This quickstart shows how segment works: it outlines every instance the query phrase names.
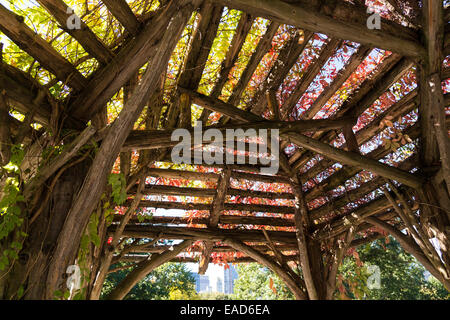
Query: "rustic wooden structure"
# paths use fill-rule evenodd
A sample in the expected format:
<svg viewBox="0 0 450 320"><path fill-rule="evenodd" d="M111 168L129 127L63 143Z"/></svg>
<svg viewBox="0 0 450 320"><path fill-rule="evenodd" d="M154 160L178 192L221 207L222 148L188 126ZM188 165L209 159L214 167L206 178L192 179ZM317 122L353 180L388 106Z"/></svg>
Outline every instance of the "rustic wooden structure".
<svg viewBox="0 0 450 320"><path fill-rule="evenodd" d="M2 166L10 161L10 143L23 143L27 152L23 169L23 217L27 237L18 259L0 278L0 298L52 298L56 290L64 288L67 267L80 259L80 244L93 215L100 220L96 227L102 242L89 252L84 298L98 299L106 276L116 261L129 262L130 273L108 298L121 300L135 284L158 266L169 261L198 261L202 274L216 253L226 253L227 262L256 261L269 267L283 280L298 299L332 299L336 284L337 269L348 249L390 234L450 290L450 145L446 112L450 102L441 85L450 75L443 62L450 53L449 10L438 0L386 1L392 19L381 18L381 30L367 28L368 10L361 1L249 0L178 0L160 1L160 6L152 11L136 14L124 0L102 0L98 5L107 9L124 29L123 36L113 48L106 45L83 21L79 29L66 29L67 5L61 0L37 0L64 30L87 51L87 59L95 59L99 65L87 77L24 22L24 18L0 5L0 30L54 77L50 85L44 85L21 70L5 63L0 64L0 137ZM220 114L219 122L211 126L223 130L229 128L280 129L280 172L276 175L262 175L258 165L209 165L205 163L184 170L155 166L156 162L170 163L171 135L176 128L192 129L192 107L203 107L200 119L205 121L213 113ZM395 165L381 160L396 152L381 145L363 155L362 146L382 132L384 120L400 118L417 109L419 120L401 132L418 143L416 151ZM243 11L211 92L205 94L198 90L222 16L230 9ZM342 69L301 116L292 116L297 104L332 56L345 45L344 40L360 44ZM375 48L392 51L333 114L317 117L324 107ZM412 68L417 74L418 87L375 116L362 130L354 130L359 118ZM243 104L243 95L262 59L272 48L272 41L280 27L290 25L293 35L279 50L277 58L253 97ZM220 97L257 16L268 20L268 25L227 99ZM108 176L118 156L128 195L123 214L116 214L109 226L105 215L105 193L109 198ZM277 91L318 32L329 37L282 104ZM42 141L65 129L75 130L77 135L62 152L38 170L32 156L39 158ZM196 17L187 52L176 79L176 86L167 87L166 71L169 60L192 14ZM205 214L194 217L168 217L155 213L151 219L138 220L142 208L196 210ZM122 89L124 104L119 116L109 125L105 117L108 101ZM48 91L55 82L64 83L68 96L57 97ZM363 172L372 174L369 179L350 188L346 184ZM169 185L170 180L199 181L203 187ZM100 146L91 157L81 152L93 140ZM145 119L145 130L132 130L141 114ZM8 113L12 108L26 116L19 122ZM139 154L138 163L131 167L131 151ZM331 143L342 134L346 138L340 146ZM162 96L168 92L172 99L162 104ZM181 240L172 245L160 244L165 240ZM30 123L39 123L43 129L31 129ZM256 187L262 184L273 188L262 191ZM237 181L248 188L235 188Z"/></svg>

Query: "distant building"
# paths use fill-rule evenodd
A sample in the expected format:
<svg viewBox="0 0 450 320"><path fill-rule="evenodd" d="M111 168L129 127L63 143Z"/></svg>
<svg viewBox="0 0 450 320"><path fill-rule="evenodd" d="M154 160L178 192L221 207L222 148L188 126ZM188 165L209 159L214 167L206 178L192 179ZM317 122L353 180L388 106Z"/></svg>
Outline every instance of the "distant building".
<svg viewBox="0 0 450 320"><path fill-rule="evenodd" d="M223 278L218 277L216 280L216 292L222 292L220 293L224 292L223 288L223 284L224 284Z"/></svg>
<svg viewBox="0 0 450 320"><path fill-rule="evenodd" d="M231 294L234 293L234 281L238 278L238 274L235 268L230 264L228 264L229 268L225 269L224 267L224 289L223 293L227 294Z"/></svg>
<svg viewBox="0 0 450 320"><path fill-rule="evenodd" d="M216 292L228 294L232 294L234 291L234 281L238 278L238 274L235 268L230 264L228 269L222 268L223 272L223 277L221 273L211 278L207 271L206 275L200 275L197 273L193 273L196 283L196 290L198 293L203 292ZM216 285L213 287L214 283Z"/></svg>
<svg viewBox="0 0 450 320"><path fill-rule="evenodd" d="M196 291L199 292L209 292L213 291L211 289L209 277L206 275L200 275L197 273L194 274L194 275L196 283Z"/></svg>

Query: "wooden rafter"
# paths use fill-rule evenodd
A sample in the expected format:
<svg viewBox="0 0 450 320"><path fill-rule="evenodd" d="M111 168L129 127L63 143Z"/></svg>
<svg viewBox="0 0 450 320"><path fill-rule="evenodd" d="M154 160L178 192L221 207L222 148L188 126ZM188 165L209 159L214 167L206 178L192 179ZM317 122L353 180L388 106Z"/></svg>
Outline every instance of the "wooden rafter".
<svg viewBox="0 0 450 320"><path fill-rule="evenodd" d="M100 63L105 64L109 62L115 55L110 50L80 18L80 28L68 28L67 22L73 13L70 13L69 8L62 0L38 0L38 2L48 10L56 20L62 29L69 33L72 36L81 44L90 55L97 59Z"/></svg>
<svg viewBox="0 0 450 320"><path fill-rule="evenodd" d="M129 32L133 35L135 35L139 32L140 23L129 6L125 0L102 0L108 9L118 20L125 28Z"/></svg>
<svg viewBox="0 0 450 320"><path fill-rule="evenodd" d="M333 17L320 12L315 12L310 10L302 4L290 4L279 0L275 1L269 0L260 1L228 0L221 0L220 3L229 7L239 9L251 13L255 15L269 18L272 20L306 29L315 32L321 32L333 37L350 40L364 44L389 50L410 56L420 57L425 55L425 50L417 40L406 37L408 35L401 32L389 33L386 32L387 27L383 30L369 30L366 24L367 14L363 13L355 8L343 5L339 9L347 8L343 11L335 10ZM342 12L356 17L359 22L345 21L348 16L344 17ZM405 30L398 24L398 30Z"/></svg>
<svg viewBox="0 0 450 320"><path fill-rule="evenodd" d="M52 46L33 31L24 23L24 18L8 10L2 5L0 5L0 30L19 46L23 50L39 61L41 65L56 76L60 80L77 90L81 90L86 86L87 82L85 78L81 74L72 64L58 53Z"/></svg>

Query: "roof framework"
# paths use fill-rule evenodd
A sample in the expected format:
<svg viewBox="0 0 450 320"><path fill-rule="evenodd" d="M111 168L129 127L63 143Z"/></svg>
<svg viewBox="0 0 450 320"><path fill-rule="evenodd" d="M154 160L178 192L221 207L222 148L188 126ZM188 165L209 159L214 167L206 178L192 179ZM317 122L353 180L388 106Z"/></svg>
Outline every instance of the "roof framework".
<svg viewBox="0 0 450 320"><path fill-rule="evenodd" d="M450 47L448 27L449 9L440 1L424 1L422 9L417 1L386 1L380 31L367 28L367 6L360 1L243 1L237 0L203 1L196 0L164 1L154 8L140 11L123 0L103 1L97 5L110 13L124 33L112 44L105 43L83 17L80 29L61 28L86 50L85 60L94 59L96 67L86 74L25 23L23 18L0 5L0 30L49 74L46 83L6 63L1 63L0 82L3 88L1 128L8 128L15 140L32 144L42 132L62 127L82 132L72 143L72 152L62 153L57 160L26 184L25 193L31 201L33 193L71 159L77 159L77 152L90 139L95 139L101 146L71 208L59 238L77 243L106 185L106 179L112 167L125 176L128 199L103 233L104 239L112 238L98 257L98 275L93 283L90 298L98 299L103 281L111 265L119 261L130 262L131 274L111 293L110 299L122 299L134 285L157 266L169 261L199 261L199 273L204 273L210 262L260 262L274 270L299 299L332 299L338 265L348 249L391 234L433 274L448 287L450 280L449 233L450 147L448 136L448 88ZM171 139L174 130L184 128L193 133L192 125L200 120L207 129L280 129L280 169L277 175L261 174L259 164L208 164L202 161L193 165L178 165L171 162L171 149L178 143ZM211 70L214 44L224 31L224 22L234 12L236 19L220 65ZM37 0L62 27L70 16L63 0ZM107 105L119 91L123 97L123 109L114 121L107 121ZM181 40L187 42L183 61L170 60ZM63 84L67 95L58 97L48 90L57 83ZM26 116L22 123L7 113L10 107ZM182 215L166 216L161 209L182 210ZM266 25L254 41L255 23ZM191 146L193 150L207 150L210 141L203 141L201 146ZM25 129L31 123L39 123L43 130ZM339 70L330 71L329 64L338 59ZM245 49L250 40L255 44L251 54ZM430 244L431 237L438 239L439 249ZM62 269L65 262L55 262L54 270ZM71 220L84 222L69 228ZM58 247L56 253L64 255L66 249ZM168 246L166 240L183 240ZM369 61L374 61L371 71L367 71ZM150 212L151 219L140 219ZM49 285L59 280L48 278Z"/></svg>

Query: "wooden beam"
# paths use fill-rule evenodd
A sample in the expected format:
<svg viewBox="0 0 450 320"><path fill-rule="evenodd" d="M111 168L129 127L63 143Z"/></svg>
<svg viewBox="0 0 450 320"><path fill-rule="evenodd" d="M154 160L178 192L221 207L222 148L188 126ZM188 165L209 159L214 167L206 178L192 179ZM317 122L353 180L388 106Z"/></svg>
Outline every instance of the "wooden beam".
<svg viewBox="0 0 450 320"><path fill-rule="evenodd" d="M334 79L330 85L324 89L324 90L314 102L309 109L305 111L302 115L302 119L310 119L314 117L321 109L333 96L356 70L366 58L373 48L367 46L362 45L358 49L351 57L347 63Z"/></svg>
<svg viewBox="0 0 450 320"><path fill-rule="evenodd" d="M289 136L290 141L309 150L316 152L338 162L373 172L384 177L392 179L414 188L420 188L426 180L419 175L409 173L384 164L376 160L354 153L335 148L329 145L304 135L291 133Z"/></svg>
<svg viewBox="0 0 450 320"><path fill-rule="evenodd" d="M125 227L123 237L142 238L151 238L160 237L164 239L183 239L199 241L223 242L227 238L235 239L246 242L261 243L266 243L266 239L263 233L259 230L225 229L196 228L192 227L181 227L153 225L146 222L143 225L134 219ZM345 232L349 226L346 220L352 216L364 218L373 215L377 215L385 212L392 206L384 196L382 196L372 201L359 207L343 216L337 218L333 221L317 225L312 229L317 240L321 240L330 238ZM273 242L282 245L296 246L297 242L295 232L291 231L266 231ZM236 223L238 218L251 218L253 217L231 216L223 216L220 218L233 219ZM189 219L187 218L165 217L156 217L157 221L172 218L176 222L180 219ZM112 224L108 229L108 234L113 234L117 228L117 224ZM351 246L360 245L358 241ZM287 220L292 223L294 220Z"/></svg>
<svg viewBox="0 0 450 320"><path fill-rule="evenodd" d="M228 100L228 103L235 105L239 104L242 95L258 66L263 58L272 47L272 40L281 24L275 22L271 22L264 35L260 40L241 75Z"/></svg>
<svg viewBox="0 0 450 320"><path fill-rule="evenodd" d="M197 89L201 79L215 38L217 34L218 27L220 23L223 11L223 6L215 6L211 1L204 1L198 14L198 26L192 36L191 47L185 62L183 71L180 76L178 83L180 86L195 90ZM191 126L191 105L192 101L189 99L183 103L182 98L184 94L177 91L175 101L170 107L168 115L172 115L175 122L179 110L179 122L177 127L187 128ZM172 116L167 116L168 119L172 119ZM179 100L179 106L177 104ZM172 125L168 125L170 128Z"/></svg>
<svg viewBox="0 0 450 320"><path fill-rule="evenodd" d="M77 155L81 148L85 146L93 136L96 131L92 126L89 126L78 135L65 149L47 164L40 169L36 176L25 185L24 189L23 194L28 201L34 196L34 192L38 188L42 187L47 179L51 177L51 176L71 159Z"/></svg>
<svg viewBox="0 0 450 320"><path fill-rule="evenodd" d="M211 205L210 214L208 224L208 228L217 228L220 218L222 211L224 210L227 190L230 184L231 170L226 168L221 173L218 180L217 187L213 201ZM214 243L209 241L203 243L204 245L204 250L200 261L198 274L205 274L209 264L212 250Z"/></svg>
<svg viewBox="0 0 450 320"><path fill-rule="evenodd" d="M345 139L346 149L348 151L356 153L360 153L359 147L357 139L353 130L353 126L351 125L345 125L343 129L343 134Z"/></svg>
<svg viewBox="0 0 450 320"><path fill-rule="evenodd" d="M384 212L393 206L390 203L383 195L359 207L358 209L348 213L336 219L330 223L323 224L316 226L314 236L317 240L321 240L330 239L339 235L345 232L351 227L352 223L363 222L367 218L374 215Z"/></svg>
<svg viewBox="0 0 450 320"><path fill-rule="evenodd" d="M203 197L207 197L212 198L216 193L216 189L204 188L198 188L180 187L161 185L147 185L143 192L144 194L149 195L163 195L184 196ZM227 192L226 190L227 195L233 196L246 197L256 198L275 199L293 199L294 197L292 193L282 192L270 192L247 190L238 189L232 188L228 188ZM128 191L130 194L134 194L137 190L137 186L135 186Z"/></svg>
<svg viewBox="0 0 450 320"><path fill-rule="evenodd" d="M120 261L125 262L138 262L147 259L148 257L147 255L129 254L121 258ZM181 263L198 263L198 257L182 256L177 256L168 262ZM246 256L244 257L237 257L226 262L234 264L237 263L248 263L257 262L253 258ZM297 255L287 255L286 258L287 261L294 261L298 259Z"/></svg>
<svg viewBox="0 0 450 320"><path fill-rule="evenodd" d="M351 98L345 100L343 104L333 116L335 118L343 117L350 109L355 108L362 99L371 91L373 86L380 81L383 76L393 68L398 61L400 61L401 57L395 54L391 54L380 63L372 73L370 78L364 80L361 86L352 94ZM308 161L313 153L309 151L302 150L298 150L289 160L295 170L299 169L302 166ZM330 142L338 135L333 131L329 131L325 132L321 132L313 135L312 138L321 139L325 142Z"/></svg>
<svg viewBox="0 0 450 320"><path fill-rule="evenodd" d="M184 69L180 76L178 84L182 87L188 88L194 90L198 88L213 42L216 36L222 15L223 11L223 6L215 6L211 1L204 1L199 11L198 26L193 36L191 47L186 60Z"/></svg>
<svg viewBox="0 0 450 320"><path fill-rule="evenodd" d="M6 101L6 97L4 92L0 92L0 166L5 166L10 162L11 154L11 147L12 143L11 134L11 121L9 121L9 107ZM0 196L3 197L3 191L2 189ZM0 185L3 189L3 180ZM1 175L3 179L3 171Z"/></svg>
<svg viewBox="0 0 450 320"><path fill-rule="evenodd" d="M152 246L139 248L136 250L130 251L130 253L160 253L167 250L172 246L162 245ZM214 252L220 253L227 252L235 252L235 249L229 246L225 245L218 246L214 246L212 250ZM284 251L296 251L297 247L294 245L276 245L275 248L276 250L281 252ZM273 250L265 245L251 245L252 248L261 252L267 253ZM192 252L202 252L202 247L193 245L190 250Z"/></svg>
<svg viewBox="0 0 450 320"><path fill-rule="evenodd" d="M262 129L279 129L280 133L320 131L335 129L341 129L346 126L350 125L354 122L354 118L346 117L347 118L335 119L301 120L288 122L284 121L276 121L260 119L260 121L241 124L218 126L208 126L207 129L219 129L225 137L227 129L253 129L257 130ZM181 143L172 139L172 134L177 128L166 130L135 130L130 133L122 149L125 151L147 149L157 149L165 147L172 147ZM206 144L213 142L213 140L204 140L203 143ZM188 129L192 137L194 133L194 129ZM194 146L190 141L188 146Z"/></svg>
<svg viewBox="0 0 450 320"><path fill-rule="evenodd" d="M222 62L218 76L213 88L210 94L211 97L218 98L221 94L223 88L228 80L229 74L236 62L238 58L243 45L250 30L252 26L254 18L250 14L242 13L238 24L229 48L226 54L225 58ZM206 123L211 111L207 109L204 109L200 119Z"/></svg>
<svg viewBox="0 0 450 320"><path fill-rule="evenodd" d="M309 299L312 300L318 300L318 290L317 285L314 280L313 272L318 270L312 270L313 267L311 247L307 232L310 228L311 222L308 209L299 179L294 179L292 185L295 195L295 211L294 220L296 227L296 238L299 251L300 260L303 276Z"/></svg>
<svg viewBox="0 0 450 320"><path fill-rule="evenodd" d="M278 218L270 217L248 216L227 215L221 215L219 218L219 224L224 225L242 225L263 226L263 225L279 227L293 227L294 225L293 221L294 220L282 217ZM151 219L145 220L145 223L156 225L158 224L179 225L208 225L208 218L200 218L178 217L156 216L152 216ZM139 220L136 218L132 218L130 223L134 224L138 224ZM120 220L120 216L118 217L114 216L113 222L116 222Z"/></svg>
<svg viewBox="0 0 450 320"><path fill-rule="evenodd" d="M61 0L38 0L39 3L46 8L49 13L51 13L62 29L76 39L90 55L97 59L100 63L105 64L109 62L114 56L111 50L97 37L95 33L91 31L87 25L80 19L80 28L68 28L67 24L69 20L69 17L74 13L69 13L69 7Z"/></svg>
<svg viewBox="0 0 450 320"><path fill-rule="evenodd" d="M283 104L281 113L282 115L282 119L288 119L291 114L299 101L310 85L324 66L324 65L342 44L342 40L338 39L330 39L328 43L324 44L318 57L313 63L311 63L305 72L300 79L293 91L286 100Z"/></svg>
<svg viewBox="0 0 450 320"><path fill-rule="evenodd" d="M335 210L339 212L340 208L345 206L351 202L355 202L364 196L369 194L380 187L385 183L384 178L380 177L375 178L362 184L357 188L346 192L340 196L332 199L332 201L314 209L310 211L311 219L318 219L323 217L331 213ZM405 170L410 170L417 164L416 157L412 156L414 157L409 158L402 163L400 167ZM309 193L306 198L310 201L314 198L312 193ZM320 193L325 195L329 188L334 188L332 187L328 187ZM319 192L316 192L315 195L319 194Z"/></svg>
<svg viewBox="0 0 450 320"><path fill-rule="evenodd" d="M222 211L224 211L227 192L230 183L231 171L230 169L224 169L221 173L217 185L216 194L215 194L212 205L211 205L209 227L216 228L219 222L219 219Z"/></svg>
<svg viewBox="0 0 450 320"><path fill-rule="evenodd" d="M288 132L280 135L290 141L304 148L315 152L341 163L367 170L385 177L398 181L414 188L419 188L426 180L418 175L412 174L384 164L376 160L354 153L335 148L327 144L298 133ZM199 102L211 109L215 109L217 112L226 113L231 117L235 116L237 120L250 121L258 121L254 118L261 118L251 113L239 109L220 100L205 96L195 92L189 93Z"/></svg>
<svg viewBox="0 0 450 320"><path fill-rule="evenodd" d="M251 204L229 203L225 203L223 210L230 211L237 211L260 212L274 213L285 214L293 214L295 208L288 206L281 206L263 205ZM139 207L152 208L172 209L187 210L193 210L208 211L211 209L211 205L202 203L189 203L177 202L161 201L157 201L141 200ZM127 206L131 203L128 201L123 205Z"/></svg>
<svg viewBox="0 0 450 320"><path fill-rule="evenodd" d="M256 114L261 115L267 107L265 95L268 90L277 90L283 82L289 72L298 60L301 53L302 53L312 37L314 33L304 30L301 32L299 31L286 42L280 51L276 60L275 61L266 78L248 105L246 109ZM238 105L234 101L229 100L229 104ZM301 35L303 35L303 40L300 44Z"/></svg>
<svg viewBox="0 0 450 320"><path fill-rule="evenodd" d="M150 168L147 172L148 176L165 178L172 179L178 179L195 180L213 182L217 182L219 175L215 173L203 173L191 171L184 171L182 170L168 169ZM243 179L251 181L257 181L269 183L281 183L288 184L289 182L288 178L281 176L271 176L252 173L242 172L233 171L231 177L234 179Z"/></svg>
<svg viewBox="0 0 450 320"><path fill-rule="evenodd" d="M220 96L222 90L228 79L228 76L232 68L235 64L238 58L240 52L248 34L251 28L254 19L252 16L242 12L241 17L226 55L224 60L221 65L221 69L219 73L217 81L214 86L211 92L211 96L216 98Z"/></svg>
<svg viewBox="0 0 450 320"><path fill-rule="evenodd" d="M450 141L446 124L445 106L440 77L443 57L444 27L442 3L438 1L426 0L424 3L424 37L428 55L421 65L419 87L421 95L421 103L419 110L422 132L421 147L423 166L430 166L440 161L442 166L443 174L447 187L447 195L450 191Z"/></svg>
<svg viewBox="0 0 450 320"><path fill-rule="evenodd" d="M311 189L306 192L306 197L308 201L314 200L316 198L321 196L325 192L330 191L342 185L349 179L358 174L361 170L360 168L352 167L345 164L342 168L327 178L321 181L318 185ZM382 146L368 154L375 159L379 159L387 155L392 152L389 150L387 150ZM417 156L412 156L405 162L400 164L398 168L405 169L410 167L407 164L411 163L411 165L417 166L419 162L417 159ZM414 129L416 138L418 135L418 128L417 125ZM402 167L404 163L406 166ZM410 138L414 139L413 136Z"/></svg>
<svg viewBox="0 0 450 320"><path fill-rule="evenodd" d="M381 132L380 125L381 121L385 119L386 116L391 116L395 119L405 115L418 106L417 90L414 90L406 96L386 110L380 114L367 125L355 134L358 144L361 145L370 140L375 135ZM300 170L310 159L313 154L311 151L307 151L292 165L295 170ZM330 142L337 137L337 133L334 131L328 131L328 133L321 137L323 142ZM333 164L330 159L325 159L319 162L321 167L324 166L328 167ZM313 171L319 170L317 165L312 168L308 171L314 170ZM316 173L322 172L321 170Z"/></svg>
<svg viewBox="0 0 450 320"><path fill-rule="evenodd" d="M376 47L400 53L407 56L421 57L425 55L425 51L423 47L416 39L406 38L404 32L387 33L386 30L369 30L366 24L367 14L364 14L359 17L355 16L360 22L356 23L347 18L349 20L344 20L336 19L340 13L336 10L333 17L324 14L316 11L312 11L308 8L300 5L286 3L282 1L266 0L220 0L220 3L228 7L237 9L272 20L306 29L311 31L324 33L332 37L349 40ZM398 24L398 31L403 28ZM351 5L346 13L352 10ZM359 12L354 10L356 15Z"/></svg>
<svg viewBox="0 0 450 320"><path fill-rule="evenodd" d="M153 238L158 235L162 235L163 239L189 239L198 241L201 240L205 241L222 242L226 239L235 239L247 242L266 242L265 238L262 232L258 230L239 230L239 233L232 229L225 229L215 230L204 228L169 227L165 226L137 225L132 225L128 224L125 228L123 236L135 238ZM266 231L274 243L287 244L296 244L295 233L293 232L279 231ZM111 225L108 229L108 234L112 234L116 230L116 225Z"/></svg>
<svg viewBox="0 0 450 320"><path fill-rule="evenodd" d="M138 34L140 26L140 23L125 0L102 0L108 9L117 19L125 28L128 32L134 35Z"/></svg>
<svg viewBox="0 0 450 320"><path fill-rule="evenodd" d="M374 217L369 217L364 220L370 223L379 228L387 232L397 240L405 250L411 254L435 277L444 284L447 288L450 287L450 282L446 276L445 278L446 271L441 268L436 268L427 256L423 252L421 249L411 237L402 233L402 232L391 225Z"/></svg>
<svg viewBox="0 0 450 320"><path fill-rule="evenodd" d="M270 90L266 92L266 98L267 104L271 113L272 113L273 120L279 120L281 119L280 114L280 106L278 100L276 96L276 91L274 90Z"/></svg>
<svg viewBox="0 0 450 320"><path fill-rule="evenodd" d="M179 11L188 5L189 1L183 0L182 2L172 1L145 24L140 32L127 43L123 47L109 64L95 72L90 78L89 83L84 90L73 96L69 103L69 108L73 114L75 116L86 121L103 108L107 103L131 78L155 53L158 45L163 35L162 30L166 30L170 20L174 13Z"/></svg>
<svg viewBox="0 0 450 320"><path fill-rule="evenodd" d="M5 63L0 63L0 87L4 90L6 95L14 108L24 114L26 114L34 110L34 117L36 121L44 125L48 125L50 120L52 109L51 105L58 103L54 100L50 102L51 96L47 90L36 81L20 70Z"/></svg>
<svg viewBox="0 0 450 320"><path fill-rule="evenodd" d="M87 83L86 79L81 74L74 66L57 52L49 43L44 40L32 30L24 23L24 18L7 9L2 5L0 5L0 30L23 50L34 58L46 69L55 75L60 80L77 90L83 89Z"/></svg>
<svg viewBox="0 0 450 320"><path fill-rule="evenodd" d="M394 84L400 80L407 71L411 69L414 65L414 61L410 60L406 58L403 58L396 64L394 68L381 78L361 100L353 107L349 109L345 114L354 116L356 118L358 117L376 101L383 94Z"/></svg>

